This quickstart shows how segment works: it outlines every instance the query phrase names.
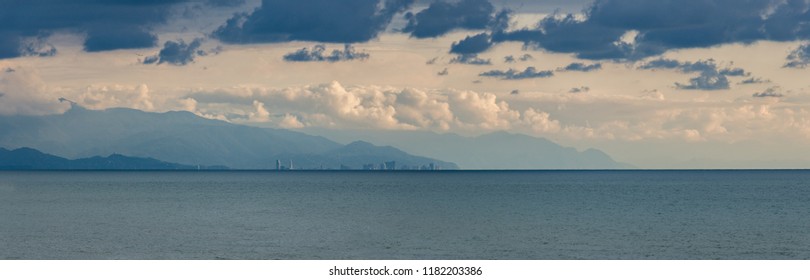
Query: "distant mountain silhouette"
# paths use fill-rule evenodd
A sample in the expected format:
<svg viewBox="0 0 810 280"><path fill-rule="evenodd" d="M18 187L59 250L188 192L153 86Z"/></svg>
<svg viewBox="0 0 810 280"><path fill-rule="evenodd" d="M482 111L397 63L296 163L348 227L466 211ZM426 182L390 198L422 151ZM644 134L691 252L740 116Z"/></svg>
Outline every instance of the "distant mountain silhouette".
<svg viewBox="0 0 810 280"><path fill-rule="evenodd" d="M0 148L0 170L168 170L191 169L196 169L199 167L165 162L150 158L145 158L131 157L115 154L105 157L96 156L95 157L72 160L48 154L43 153L37 150L29 148L22 148L11 150Z"/></svg>
<svg viewBox="0 0 810 280"><path fill-rule="evenodd" d="M315 169L337 169L343 167L358 169L370 164L377 166L381 163L395 161L399 167L406 165L419 166L433 164L443 169L458 169L455 164L425 157L415 157L391 147L380 147L372 145L342 145L322 137L281 129L259 128L203 118L188 112L150 113L132 109L119 108L104 110L89 110L76 105L62 115L32 116L0 116L0 146L10 148L31 147L50 154L68 158L81 158L120 153L136 157L152 158L184 165L225 166L236 169L275 169L277 159L286 167L292 160L294 168Z"/></svg>
<svg viewBox="0 0 810 280"><path fill-rule="evenodd" d="M468 137L450 133L440 134L429 132L407 131L369 131L353 130L345 131L317 129L312 129L307 132L323 135L339 141L347 142L362 139L379 144L396 146L406 152L417 155L428 155L457 163L463 169L618 169L635 168L630 165L614 161L611 157L597 149L589 149L581 151L568 147L564 147L546 139L526 135L503 132L495 132L474 137Z"/></svg>

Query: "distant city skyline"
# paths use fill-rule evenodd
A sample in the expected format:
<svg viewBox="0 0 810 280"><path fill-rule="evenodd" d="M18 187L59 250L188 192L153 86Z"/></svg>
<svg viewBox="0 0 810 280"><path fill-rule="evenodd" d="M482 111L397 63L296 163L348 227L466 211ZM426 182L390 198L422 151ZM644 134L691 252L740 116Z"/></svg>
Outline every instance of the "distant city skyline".
<svg viewBox="0 0 810 280"><path fill-rule="evenodd" d="M183 110L208 118L260 127L281 128L321 135L345 144L355 140L380 139L373 144L398 146L407 144L385 134L395 132L428 132L472 137L502 131L549 139L564 146L601 149L617 161L645 168L696 166L723 168L742 162L767 168L810 168L810 85L807 81L810 62L810 0L731 1L727 0L647 1L615 0L575 1L478 0L438 1L381 0L231 1L94 1L77 3L58 0L28 1L0 0L0 105L0 116L60 115L71 107L62 97L89 109L130 108L152 112Z"/></svg>

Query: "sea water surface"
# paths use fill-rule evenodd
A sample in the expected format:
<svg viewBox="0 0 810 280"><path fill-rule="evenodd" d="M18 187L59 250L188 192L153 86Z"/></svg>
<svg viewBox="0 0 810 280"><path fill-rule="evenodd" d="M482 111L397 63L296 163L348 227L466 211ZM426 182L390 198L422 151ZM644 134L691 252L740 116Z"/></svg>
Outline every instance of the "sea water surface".
<svg viewBox="0 0 810 280"><path fill-rule="evenodd" d="M464 171L420 172L250 172L246 171L182 172L42 171L16 172L0 172L0 259L810 259L810 171Z"/></svg>

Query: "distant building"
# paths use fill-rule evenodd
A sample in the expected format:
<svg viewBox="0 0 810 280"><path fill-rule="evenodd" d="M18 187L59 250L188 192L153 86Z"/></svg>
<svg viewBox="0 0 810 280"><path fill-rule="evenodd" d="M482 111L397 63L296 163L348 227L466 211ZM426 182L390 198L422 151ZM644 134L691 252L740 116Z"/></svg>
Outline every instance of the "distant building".
<svg viewBox="0 0 810 280"><path fill-rule="evenodd" d="M384 163L386 167L386 170L396 170L396 161L389 161Z"/></svg>
<svg viewBox="0 0 810 280"><path fill-rule="evenodd" d="M281 170L281 162L282 161L278 160L276 162L276 170Z"/></svg>

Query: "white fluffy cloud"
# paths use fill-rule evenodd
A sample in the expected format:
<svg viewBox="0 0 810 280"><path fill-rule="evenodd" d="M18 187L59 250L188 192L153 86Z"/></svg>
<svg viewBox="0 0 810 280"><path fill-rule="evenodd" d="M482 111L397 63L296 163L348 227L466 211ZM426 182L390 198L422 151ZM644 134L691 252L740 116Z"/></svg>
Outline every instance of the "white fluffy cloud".
<svg viewBox="0 0 810 280"><path fill-rule="evenodd" d="M512 109L506 101L500 100L494 94L454 90L425 90L409 88L401 89L389 87L367 86L345 87L337 82L325 84L293 88L276 89L262 88L236 88L190 94L185 98L196 101L198 111L210 114L239 114L235 112L219 112L223 104L230 104L234 107L243 107L249 103L256 109L246 117L254 122L259 111L257 105L280 114L272 116L267 115L267 121L282 127L299 127L310 126L336 128L363 128L397 130L414 130L419 129L441 131L460 130L464 131L487 130L507 130L516 125L526 125L537 128L544 132L559 128L559 124L550 119L548 114L534 110L522 112Z"/></svg>
<svg viewBox="0 0 810 280"><path fill-rule="evenodd" d="M87 87L78 97L75 101L90 109L103 109L113 107L125 107L148 111L152 111L156 109L148 86L144 84L134 85L120 85L115 84L111 85L92 85Z"/></svg>
<svg viewBox="0 0 810 280"><path fill-rule="evenodd" d="M278 88L255 86L194 90L190 93L154 91L144 84L94 84L81 88L53 87L44 82L35 71L21 68L0 72L0 114L59 114L69 107L57 99L65 97L91 109L125 107L151 111L186 110L208 118L286 128L316 127L342 129L423 130L441 132L452 132L472 135L501 130L530 134L563 141L575 140L621 141L626 142L672 140L684 143L705 142L731 143L761 138L765 135L787 139L810 139L810 95L795 90L784 98L755 98L747 93L731 98L706 98L696 95L691 97L659 91L642 91L635 94L614 95L551 93L524 91L519 95L500 94L468 90L409 88L374 86L345 86L338 82L305 86Z"/></svg>
<svg viewBox="0 0 810 280"><path fill-rule="evenodd" d="M184 98L195 102L199 115L231 116L230 121L256 121L255 115L266 108L275 115L265 114L268 125L286 128L319 127L342 129L424 130L470 134L502 130L524 133L556 139L597 139L613 141L675 140L685 142L723 141L731 142L754 138L763 133L777 133L794 136L810 137L810 111L803 103L778 100L765 100L748 97L735 100L708 100L703 98L670 100L661 92L640 92L636 95L591 95L544 93L529 93L516 96L449 89L425 89L370 86L344 86L337 82L326 84L278 89L259 87L242 87L192 93Z"/></svg>
<svg viewBox="0 0 810 280"><path fill-rule="evenodd" d="M51 87L44 82L34 70L22 68L7 68L5 69L0 69L0 114L7 115L13 115L17 114L26 115L40 115L58 113L66 110L67 105L58 103L60 89Z"/></svg>

